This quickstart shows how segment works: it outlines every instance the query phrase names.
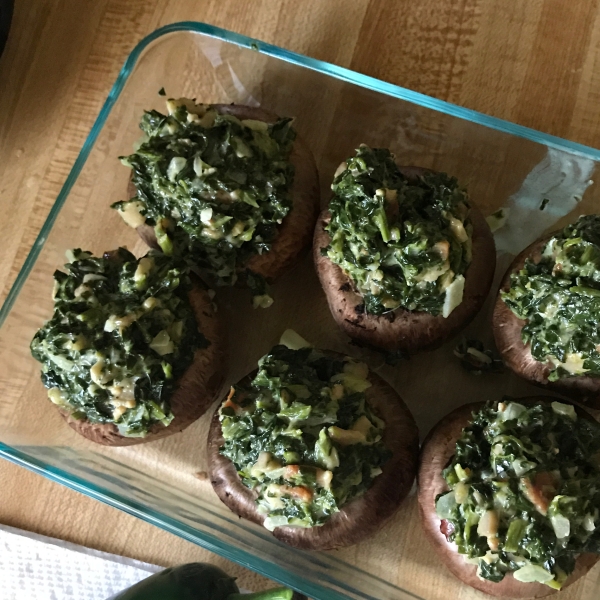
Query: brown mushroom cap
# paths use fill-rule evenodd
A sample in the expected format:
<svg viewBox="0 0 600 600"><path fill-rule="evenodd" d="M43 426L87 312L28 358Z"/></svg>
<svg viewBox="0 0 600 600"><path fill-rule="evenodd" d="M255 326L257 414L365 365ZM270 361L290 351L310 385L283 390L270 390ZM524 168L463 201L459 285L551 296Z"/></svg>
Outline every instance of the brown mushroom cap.
<svg viewBox="0 0 600 600"><path fill-rule="evenodd" d="M442 471L450 461L455 452L455 445L463 429L470 421L472 413L480 408L485 403L472 403L460 407L442 419L429 433L422 446L418 476L418 493L419 511L422 525L429 539L442 561L456 577L468 585L493 596L515 598L539 598L557 592L548 586L538 583L521 583L508 574L498 583L480 579L477 575L477 566L467 563L462 555L458 553L454 544L447 541L445 536L440 530L441 521L436 513L435 502L437 495L450 491L442 475ZM571 584L588 572L598 559L598 555L586 553L577 558L575 569L563 587ZM538 400L552 401L556 398L533 397L515 399L521 403L531 403ZM585 411L577 409L579 415L592 419Z"/></svg>
<svg viewBox="0 0 600 600"><path fill-rule="evenodd" d="M496 345L502 357L505 364L519 376L535 384L546 387L548 391L555 391L574 398L593 408L600 408L600 377L593 377L582 375L563 378L552 382L547 379L554 367L551 362L542 363L532 356L529 345L524 344L521 337L521 331L526 322L515 315L502 299L499 292L493 314L493 331ZM510 287L510 278L513 273L522 269L528 257L536 264L540 261L542 252L547 242L556 232L543 237L526 248L514 259L503 278L499 291L508 291Z"/></svg>
<svg viewBox="0 0 600 600"><path fill-rule="evenodd" d="M423 350L434 349L468 325L482 307L491 286L495 268L495 247L493 237L485 218L475 206L471 205L470 216L473 225L472 244L472 261L465 274L465 285L463 299L447 318L433 315L424 311L410 311L400 308L381 315L368 314L364 312L364 302L362 296L354 290L353 283L340 267L321 254L321 249L327 246L331 240L324 228L330 220L330 214L328 210L322 212L317 222L313 245L314 262L332 314L334 319L347 335L357 342L391 352L400 351L410 354ZM401 172L410 179L414 179L430 170L414 167L400 167Z"/></svg>
<svg viewBox="0 0 600 600"><path fill-rule="evenodd" d="M125 437L120 434L116 425L111 423L95 424L85 420L75 419L68 411L60 410L62 416L73 429L85 437L99 444L110 446L128 446L153 441L180 432L202 416L214 401L222 386L224 377L224 354L221 329L210 298L198 280L193 276L193 287L189 294L190 303L199 329L210 343L208 347L196 350L192 362L179 379L170 398L170 404L175 419L166 427L160 423L152 424L146 437Z"/></svg>
<svg viewBox="0 0 600 600"><path fill-rule="evenodd" d="M278 232L271 245L271 250L267 253L254 255L243 265L238 266L240 275L247 269L271 282L277 279L293 265L311 241L320 206L320 195L318 173L315 161L311 151L301 137L297 135L289 159L295 170L294 180L291 190L292 207L278 228ZM218 104L213 106L219 113L233 115L241 120L246 119L260 120L269 123L275 122L278 118L275 114L260 108L231 104ZM138 234L148 246L159 249L153 226L143 225L137 228ZM131 178L128 187L128 192L130 199L137 194Z"/></svg>
<svg viewBox="0 0 600 600"><path fill-rule="evenodd" d="M382 441L393 454L365 493L347 503L322 526L309 528L293 527L278 527L272 532L275 537L297 548L313 550L328 550L355 544L375 532L395 511L411 489L416 472L418 449L418 431L415 421L407 407L389 384L371 371L368 378L372 385L365 393L368 404L377 416L386 422ZM261 526L266 516L258 512L254 493L242 484L233 463L218 451L224 443L217 407L212 420L208 437L209 472L212 485L222 502L238 515ZM249 374L240 383L249 383L255 374Z"/></svg>

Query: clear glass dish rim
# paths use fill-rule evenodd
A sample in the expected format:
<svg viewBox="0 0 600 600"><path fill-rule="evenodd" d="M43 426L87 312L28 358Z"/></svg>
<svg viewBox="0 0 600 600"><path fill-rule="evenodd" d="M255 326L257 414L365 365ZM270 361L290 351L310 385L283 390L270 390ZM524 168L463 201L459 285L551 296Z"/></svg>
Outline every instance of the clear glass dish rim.
<svg viewBox="0 0 600 600"><path fill-rule="evenodd" d="M57 197L0 310L0 328L3 324L38 257L57 217L81 171L100 132L143 51L153 42L163 36L177 32L192 32L223 41L328 75L337 79L406 101L410 103L571 154L600 162L600 150L460 106L323 61L316 59L215 26L203 22L181 21L160 27L139 41L128 56L99 113ZM290 583L289 575L279 575L280 567L232 547L207 533L199 531L154 509L148 508L29 455L0 441L0 457L60 484L139 518L282 583ZM310 595L311 589L323 599L343 600L344 596L303 580L303 589ZM406 595L416 598L410 591L402 590Z"/></svg>

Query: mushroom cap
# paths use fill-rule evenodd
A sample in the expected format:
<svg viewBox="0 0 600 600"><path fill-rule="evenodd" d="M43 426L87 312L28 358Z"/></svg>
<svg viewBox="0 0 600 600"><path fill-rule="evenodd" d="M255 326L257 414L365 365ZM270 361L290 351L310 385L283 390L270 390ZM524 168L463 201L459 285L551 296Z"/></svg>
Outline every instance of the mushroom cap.
<svg viewBox="0 0 600 600"><path fill-rule="evenodd" d="M493 312L493 331L496 345L506 365L519 376L537 385L545 387L549 391L555 391L574 398L592 408L600 408L600 377L593 377L582 375L563 378L556 381L549 381L548 377L554 367L550 361L544 363L537 360L532 356L529 345L524 344L521 337L521 331L526 321L519 319L505 303L500 296L500 291L508 291L510 287L510 278L513 273L521 270L529 257L534 263L539 262L544 248L548 240L557 232L553 232L541 238L523 250L512 262L503 278Z"/></svg>
<svg viewBox="0 0 600 600"><path fill-rule="evenodd" d="M477 208L471 204L469 215L473 224L472 245L472 260L465 274L465 287L462 301L446 319L441 315L436 316L424 311L411 311L400 308L379 315L365 314L363 297L355 291L352 280L341 268L321 253L321 249L329 245L331 239L325 228L331 218L328 210L323 211L318 219L313 242L313 254L315 265L333 317L336 322L348 336L360 344L391 352L400 351L407 354L413 354L420 351L434 349L466 327L480 310L489 292L493 278L496 261L494 240L486 220ZM416 167L400 167L401 172L411 180L431 171Z"/></svg>
<svg viewBox="0 0 600 600"><path fill-rule="evenodd" d="M415 421L407 407L391 386L371 371L368 376L372 386L365 391L367 402L376 415L386 422L382 440L392 454L368 490L362 495L351 500L321 526L309 528L293 527L278 527L272 532L276 538L298 548L313 550L327 550L352 545L374 533L396 510L411 489L416 473L418 450L418 431ZM266 516L258 512L255 500L256 494L244 485L238 475L234 464L219 452L224 443L217 407L211 423L208 438L209 475L213 488L223 503L240 516L262 526ZM251 373L239 383L250 383L255 373Z"/></svg>
<svg viewBox="0 0 600 600"><path fill-rule="evenodd" d="M75 431L94 442L109 446L128 446L153 441L180 432L202 416L215 400L222 387L225 371L225 357L222 331L210 298L200 282L193 275L192 279L193 285L189 295L189 299L199 329L209 342L209 347L195 350L192 362L178 380L169 400L174 417L171 423L166 427L160 423L153 424L145 437L125 437L120 434L116 425L112 423L93 423L87 420L74 418L68 411L59 409L65 420Z"/></svg>
<svg viewBox="0 0 600 600"><path fill-rule="evenodd" d="M463 405L446 416L433 428L424 441L419 462L418 483L418 494L419 512L423 529L441 560L455 576L468 585L493 596L513 598L540 598L558 591L540 583L522 583L507 574L502 581L497 583L480 579L477 575L477 566L467 563L462 555L458 553L455 545L447 540L444 534L440 531L441 521L436 512L435 502L437 495L450 491L441 473L454 455L456 442L471 418L472 413L485 404L480 402ZM563 589L587 573L599 558L596 554L584 553L577 558L575 569L566 582ZM532 397L515 399L520 403L532 403L538 400L552 401L556 398ZM578 409L578 415L590 417L585 411Z"/></svg>
<svg viewBox="0 0 600 600"><path fill-rule="evenodd" d="M301 137L296 136L289 159L295 170L294 180L291 189L292 208L282 222L268 252L251 256L244 265L239 265L238 270L243 282L244 271L248 269L270 282L277 279L292 267L303 252L310 244L320 206L320 194L318 172L312 152ZM221 114L233 115L241 120L250 119L272 123L278 119L277 115L260 108L231 104L217 104L212 106ZM137 228L137 232L145 243L152 248L159 249L153 226L144 224ZM131 199L136 195L136 189L131 178L128 185L128 194Z"/></svg>

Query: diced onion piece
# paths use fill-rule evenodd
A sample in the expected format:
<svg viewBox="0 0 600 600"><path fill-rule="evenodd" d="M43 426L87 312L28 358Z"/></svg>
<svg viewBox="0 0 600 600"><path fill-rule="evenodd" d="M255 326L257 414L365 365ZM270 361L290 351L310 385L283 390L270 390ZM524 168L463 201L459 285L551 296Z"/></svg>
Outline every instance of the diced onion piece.
<svg viewBox="0 0 600 600"><path fill-rule="evenodd" d="M156 307L160 304L160 301L156 298L151 296L145 299L142 305L145 310L151 310Z"/></svg>
<svg viewBox="0 0 600 600"><path fill-rule="evenodd" d="M464 277L461 275L457 275L453 282L447 287L442 311L442 315L445 319L450 315L455 308L461 304L463 297L465 281Z"/></svg>
<svg viewBox="0 0 600 600"><path fill-rule="evenodd" d="M273 304L274 300L271 296L267 294L262 294L264 295L259 295L253 296L253 308L269 308Z"/></svg>
<svg viewBox="0 0 600 600"><path fill-rule="evenodd" d="M334 179L338 177L340 175L347 169L347 165L345 161L344 161L340 163L336 170L334 174Z"/></svg>
<svg viewBox="0 0 600 600"><path fill-rule="evenodd" d="M236 237L240 235L244 232L245 225L243 221L237 221L233 227L232 226L231 233L230 231L232 237Z"/></svg>
<svg viewBox="0 0 600 600"><path fill-rule="evenodd" d="M145 280L147 276L154 267L154 262L153 258L149 257L142 257L139 262L133 277L135 283L139 283Z"/></svg>
<svg viewBox="0 0 600 600"><path fill-rule="evenodd" d="M118 420L127 410L127 407L123 405L118 406L114 408L112 415L114 421Z"/></svg>
<svg viewBox="0 0 600 600"><path fill-rule="evenodd" d="M357 378L363 379L367 379L369 373L369 369L366 363L363 362L347 361L344 365L343 369L345 373Z"/></svg>
<svg viewBox="0 0 600 600"><path fill-rule="evenodd" d="M149 347L162 356L173 353L174 349L174 345L168 334L166 330L162 330L157 334L149 345Z"/></svg>
<svg viewBox="0 0 600 600"><path fill-rule="evenodd" d="M169 99L166 101L166 105L169 115L173 115L180 106L184 106L189 113L195 114L201 116L205 113L207 108L206 105L200 104L196 104L194 99L182 98L173 99Z"/></svg>
<svg viewBox="0 0 600 600"><path fill-rule="evenodd" d="M505 408L503 411L499 412L499 418L503 421L517 419L522 412L526 410L524 406L518 403L514 402L510 402Z"/></svg>
<svg viewBox="0 0 600 600"><path fill-rule="evenodd" d="M218 113L213 109L209 109L211 110L207 110L203 117L201 118L199 123L201 127L207 128L211 128L214 124Z"/></svg>
<svg viewBox="0 0 600 600"><path fill-rule="evenodd" d="M95 281L106 280L106 277L101 275L90 273L87 274L83 276L83 283L87 283L91 281Z"/></svg>
<svg viewBox="0 0 600 600"><path fill-rule="evenodd" d="M451 217L449 226L452 233L458 242L462 243L468 241L468 236L464 227L463 223L458 219Z"/></svg>
<svg viewBox="0 0 600 600"><path fill-rule="evenodd" d="M457 505L455 494L451 492L443 495L437 500L436 505L436 512L437 516L441 519L448 519L452 518L454 510Z"/></svg>
<svg viewBox="0 0 600 600"><path fill-rule="evenodd" d="M200 214L200 219L202 223L207 224L209 223L211 219L213 214L213 210L211 207L207 207L202 210Z"/></svg>
<svg viewBox="0 0 600 600"><path fill-rule="evenodd" d="M287 525L288 523L287 517L283 516L269 516L264 519L263 525L267 530L272 532L276 527L283 526Z"/></svg>
<svg viewBox="0 0 600 600"><path fill-rule="evenodd" d="M468 467L463 469L462 465L458 464L454 465L454 470L456 474L459 479L459 481L463 482L467 481L470 477L471 475L471 471Z"/></svg>
<svg viewBox="0 0 600 600"><path fill-rule="evenodd" d="M257 461L250 471L253 477L257 477L264 473L282 469L282 465L271 453L263 451L259 453Z"/></svg>
<svg viewBox="0 0 600 600"><path fill-rule="evenodd" d="M181 171L185 166L187 162L185 158L181 157L173 157L171 160L167 169L167 176L169 180L173 182Z"/></svg>
<svg viewBox="0 0 600 600"><path fill-rule="evenodd" d="M283 345L292 350L296 350L307 347L312 347L312 345L295 331L291 329L286 329L283 333L279 341L280 345Z"/></svg>
<svg viewBox="0 0 600 600"><path fill-rule="evenodd" d="M47 394L49 399L55 404L62 406L67 404L66 400L61 391L58 387L55 387L48 389Z"/></svg>
<svg viewBox="0 0 600 600"><path fill-rule="evenodd" d="M529 564L513 572L513 577L518 581L527 583L532 582L546 583L554 579L554 575L550 573L540 566Z"/></svg>
<svg viewBox="0 0 600 600"><path fill-rule="evenodd" d="M550 519L556 536L559 540L569 537L570 533L570 523L569 519L559 514L557 514L550 517Z"/></svg>
<svg viewBox="0 0 600 600"><path fill-rule="evenodd" d="M584 518L582 524L583 528L587 531L592 533L595 529L595 525L593 516L591 514L587 514Z"/></svg>
<svg viewBox="0 0 600 600"><path fill-rule="evenodd" d="M80 297L84 294L92 291L90 287L86 285L82 284L75 289L73 293L75 298L79 298Z"/></svg>
<svg viewBox="0 0 600 600"><path fill-rule="evenodd" d="M437 280L444 276L450 269L450 265L448 259L443 259L444 261L442 264L436 265L424 270L418 275L414 279L418 282L422 281L427 282L432 282ZM445 278L442 282L445 286L446 283Z"/></svg>
<svg viewBox="0 0 600 600"><path fill-rule="evenodd" d="M90 377L93 382L103 387L102 373L104 366L104 359L99 359L95 364L90 367Z"/></svg>
<svg viewBox="0 0 600 600"><path fill-rule="evenodd" d="M565 362L561 362L559 359L552 355L548 356L549 360L557 367L561 367L567 371L572 375L578 375L589 371L589 369L584 368L584 364L585 360L582 353L567 353Z"/></svg>
<svg viewBox="0 0 600 600"><path fill-rule="evenodd" d="M250 148L240 137L234 136L231 140L232 145L235 153L238 158L249 158L253 156L253 152Z"/></svg>
<svg viewBox="0 0 600 600"><path fill-rule="evenodd" d="M180 342L183 334L183 321L179 320L172 323L169 328L169 334L172 340L176 342Z"/></svg>
<svg viewBox="0 0 600 600"><path fill-rule="evenodd" d="M499 522L498 515L495 510L487 510L482 516L478 524L477 532L480 535L488 538L497 535Z"/></svg>
<svg viewBox="0 0 600 600"><path fill-rule="evenodd" d="M450 243L446 240L442 240L437 242L433 245L433 249L435 249L439 254L442 260L447 261L449 255L450 247Z"/></svg>
<svg viewBox="0 0 600 600"><path fill-rule="evenodd" d="M468 349L467 347L467 353L473 356L484 364L491 364L493 359L489 357L489 356L473 347L469 347Z"/></svg>
<svg viewBox="0 0 600 600"><path fill-rule="evenodd" d="M455 274L453 270L449 269L438 278L438 286L441 291L445 291L452 282L454 280Z"/></svg>
<svg viewBox="0 0 600 600"><path fill-rule="evenodd" d="M76 260L77 260L77 256L76 258L75 253L72 249L68 249L65 251L65 255L67 262L72 263Z"/></svg>
<svg viewBox="0 0 600 600"><path fill-rule="evenodd" d="M463 482L458 482L454 487L454 493L457 504L463 504L468 500L469 485Z"/></svg>
<svg viewBox="0 0 600 600"><path fill-rule="evenodd" d="M117 319L117 315L111 315L105 322L104 327L104 331L110 333L116 330L118 326L116 321Z"/></svg>
<svg viewBox="0 0 600 600"><path fill-rule="evenodd" d="M85 349L89 346L89 342L85 336L79 333L75 338L70 344L70 350L80 352Z"/></svg>
<svg viewBox="0 0 600 600"><path fill-rule="evenodd" d="M498 230L504 226L508 220L509 212L509 208L501 208L490 215L486 217L486 221L492 233Z"/></svg>
<svg viewBox="0 0 600 600"><path fill-rule="evenodd" d="M365 438L368 434L373 426L370 420L363 414L353 425L351 429L354 431L360 432Z"/></svg>
<svg viewBox="0 0 600 600"><path fill-rule="evenodd" d="M317 469L316 474L316 483L320 486L326 489L330 489L333 475L332 471L328 470Z"/></svg>
<svg viewBox="0 0 600 600"><path fill-rule="evenodd" d="M145 208L143 203L138 201L132 201L124 204L122 207L118 209L118 212L128 226L136 228L144 224L146 220L145 216L140 213Z"/></svg>
<svg viewBox="0 0 600 600"><path fill-rule="evenodd" d="M334 400L339 400L343 397L344 393L344 388L342 384L339 383L335 383L331 388L331 399Z"/></svg>
<svg viewBox="0 0 600 600"><path fill-rule="evenodd" d="M520 477L534 468L537 464L522 458L520 459L516 459L513 463L513 469L516 475Z"/></svg>
<svg viewBox="0 0 600 600"><path fill-rule="evenodd" d="M347 430L334 426L328 428L329 437L340 445L344 446L367 442L365 436L362 432L354 430Z"/></svg>
<svg viewBox="0 0 600 600"><path fill-rule="evenodd" d="M561 415L566 416L574 421L577 420L577 415L575 409L573 405L566 404L555 401L551 403L552 408L555 413Z"/></svg>
<svg viewBox="0 0 600 600"><path fill-rule="evenodd" d="M196 156L193 163L193 167L195 174L199 177L207 176L215 173L217 169L204 162L200 156Z"/></svg>

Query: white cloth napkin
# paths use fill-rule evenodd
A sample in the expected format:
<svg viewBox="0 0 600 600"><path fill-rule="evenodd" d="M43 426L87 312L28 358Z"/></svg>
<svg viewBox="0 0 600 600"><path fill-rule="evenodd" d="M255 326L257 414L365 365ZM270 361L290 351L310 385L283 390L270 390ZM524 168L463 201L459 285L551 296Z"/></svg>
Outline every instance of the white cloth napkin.
<svg viewBox="0 0 600 600"><path fill-rule="evenodd" d="M162 567L115 555L86 548L78 545L6 526L0 524L0 600L104 600L156 572L161 571Z"/></svg>

